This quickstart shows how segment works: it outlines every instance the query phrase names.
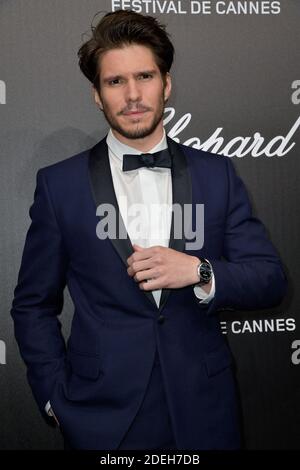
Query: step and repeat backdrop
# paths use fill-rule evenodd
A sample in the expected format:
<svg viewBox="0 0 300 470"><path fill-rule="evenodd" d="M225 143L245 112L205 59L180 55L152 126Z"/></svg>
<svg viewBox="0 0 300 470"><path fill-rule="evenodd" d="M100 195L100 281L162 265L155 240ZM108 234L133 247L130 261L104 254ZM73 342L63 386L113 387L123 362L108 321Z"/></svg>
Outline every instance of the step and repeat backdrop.
<svg viewBox="0 0 300 470"><path fill-rule="evenodd" d="M130 9L155 16L166 24L176 51L175 62L171 71L173 82L172 95L165 110L164 123L169 136L181 143L231 158L248 189L255 214L262 220L283 261L289 280L289 292L283 304L274 309L254 312L221 312L220 327L228 341L235 359L235 368L239 391L245 448L250 449L300 449L300 270L299 266L300 82L299 54L300 38L300 0L262 1L73 0L0 0L0 212L1 216L0 245L0 449L61 449L63 444L59 431L47 425L39 413L26 379L26 372L15 341L10 311L26 234L30 223L29 208L32 203L38 169L71 156L93 145L105 136L108 130L106 122L94 103L90 84L78 69L77 52L80 46L89 36L91 23L95 24L105 12L121 9ZM67 339L72 319L73 305L66 288L64 308L61 317L64 333Z"/></svg>

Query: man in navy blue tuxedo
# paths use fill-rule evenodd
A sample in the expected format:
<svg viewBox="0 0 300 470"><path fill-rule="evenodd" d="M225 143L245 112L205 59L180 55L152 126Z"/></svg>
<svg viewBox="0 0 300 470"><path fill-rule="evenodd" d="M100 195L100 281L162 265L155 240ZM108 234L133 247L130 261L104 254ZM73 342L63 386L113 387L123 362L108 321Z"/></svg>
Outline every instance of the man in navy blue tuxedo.
<svg viewBox="0 0 300 470"><path fill-rule="evenodd" d="M245 310L270 308L280 303L286 291L286 278L278 255L260 221L253 217L247 192L230 159L181 145L167 136L163 124L164 106L171 93L171 68L174 50L166 30L154 18L122 10L104 15L89 41L79 49L80 68L92 84L95 101L111 126L107 136L90 149L38 171L34 201L30 209L31 225L27 234L12 310L17 341L28 370L28 379L40 410L46 417L46 412L56 420L69 446L75 449L236 449L240 447L239 417L231 354L220 330L217 313L221 310ZM65 343L58 318L63 306L63 291L67 284L75 307L70 337ZM181 231L183 218L169 208L190 209L190 232ZM107 216L110 209L115 209L116 232ZM203 231L204 243L190 242L189 233L200 239ZM138 225L131 208L142 208ZM199 208L204 207L204 217L199 219Z"/></svg>

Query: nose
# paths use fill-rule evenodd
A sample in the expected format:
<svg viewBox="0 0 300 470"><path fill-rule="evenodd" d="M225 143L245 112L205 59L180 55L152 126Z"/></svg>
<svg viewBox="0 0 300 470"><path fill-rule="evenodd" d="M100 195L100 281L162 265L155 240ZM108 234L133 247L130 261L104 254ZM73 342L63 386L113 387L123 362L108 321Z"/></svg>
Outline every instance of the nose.
<svg viewBox="0 0 300 470"><path fill-rule="evenodd" d="M126 97L127 101L137 101L141 99L141 91L139 85L135 79L128 80L128 81L126 89Z"/></svg>

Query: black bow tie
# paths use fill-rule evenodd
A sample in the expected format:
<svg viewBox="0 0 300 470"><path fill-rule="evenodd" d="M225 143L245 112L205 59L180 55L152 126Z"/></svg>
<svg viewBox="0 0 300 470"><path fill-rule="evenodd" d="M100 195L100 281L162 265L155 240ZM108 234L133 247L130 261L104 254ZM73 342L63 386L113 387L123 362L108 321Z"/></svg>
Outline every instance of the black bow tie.
<svg viewBox="0 0 300 470"><path fill-rule="evenodd" d="M122 171L128 171L143 167L147 167L150 168L155 167L159 167L172 168L172 162L170 154L168 149L165 149L154 153L130 154L123 154L123 164Z"/></svg>

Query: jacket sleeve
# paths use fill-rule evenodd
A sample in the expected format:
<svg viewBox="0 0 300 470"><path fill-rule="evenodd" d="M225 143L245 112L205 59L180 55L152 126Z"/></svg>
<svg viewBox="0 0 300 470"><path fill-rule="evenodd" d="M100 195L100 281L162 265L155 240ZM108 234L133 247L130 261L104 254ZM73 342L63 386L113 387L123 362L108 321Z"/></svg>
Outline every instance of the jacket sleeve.
<svg viewBox="0 0 300 470"><path fill-rule="evenodd" d="M253 216L250 202L247 191L243 182L237 174L229 157L224 157L226 161L228 180L227 211L223 247L223 255L221 259L209 259L213 268L215 279L215 287L216 291L214 299L209 304L206 309L206 313L210 314L217 310L254 310L274 307L281 302L286 292L287 280L278 254L268 237L266 230L262 222ZM203 304L198 305L205 309Z"/></svg>
<svg viewBox="0 0 300 470"><path fill-rule="evenodd" d="M15 336L23 359L27 367L27 377L35 398L41 411L45 413L44 408L46 403L49 399L56 380L64 368L65 356L65 342L61 332L61 324L58 319L63 307L63 293L66 282L66 275L68 264L68 259L51 201L44 170L38 170L37 175L37 180L33 203L29 211L31 222L26 238L17 284L15 289L11 312L14 322Z"/></svg>

